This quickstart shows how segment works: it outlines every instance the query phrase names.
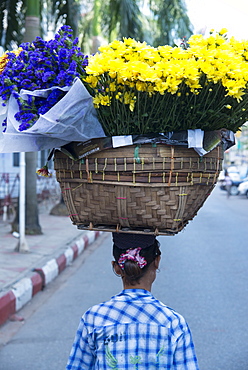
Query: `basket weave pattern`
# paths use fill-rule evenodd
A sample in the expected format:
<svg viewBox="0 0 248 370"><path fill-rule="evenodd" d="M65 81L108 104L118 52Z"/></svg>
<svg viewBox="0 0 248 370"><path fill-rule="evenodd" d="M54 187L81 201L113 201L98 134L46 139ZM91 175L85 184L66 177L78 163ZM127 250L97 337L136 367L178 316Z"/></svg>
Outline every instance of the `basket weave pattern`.
<svg viewBox="0 0 248 370"><path fill-rule="evenodd" d="M109 231L153 233L164 235L173 235L182 230L185 226L196 214L203 204L215 185L222 165L223 153L220 145L202 158L192 149L175 146L143 144L141 147L131 146L106 150L93 154L82 160L74 161L59 151L55 152L55 167L57 179L61 186L62 194L72 222L80 228L87 229Z"/></svg>

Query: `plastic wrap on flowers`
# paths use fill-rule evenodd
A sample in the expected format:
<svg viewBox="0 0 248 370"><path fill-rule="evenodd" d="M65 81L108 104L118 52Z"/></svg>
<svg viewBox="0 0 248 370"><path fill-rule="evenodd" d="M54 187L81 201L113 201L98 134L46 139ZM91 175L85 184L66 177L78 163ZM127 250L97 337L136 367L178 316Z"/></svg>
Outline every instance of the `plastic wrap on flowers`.
<svg viewBox="0 0 248 370"><path fill-rule="evenodd" d="M66 152L56 151L54 163L57 179L60 184L64 200L70 217L73 223L81 229L138 233L165 235L174 235L181 231L195 216L215 186L219 173L222 168L223 150L229 132L224 132L224 141L220 140L215 144L213 149L203 156L199 156L196 150L185 145L187 138L184 132L181 137L181 145L175 145L176 140L170 145L160 142L155 143L154 137L149 143L147 137L144 144L140 143L142 138L138 139L139 144L106 148L114 143L108 138L102 140L98 147L92 147L92 141L78 152L82 159L72 160L72 151L74 155L78 142L70 146L71 153L68 152L68 145ZM211 136L216 138L216 133Z"/></svg>
<svg viewBox="0 0 248 370"><path fill-rule="evenodd" d="M24 131L20 131L19 126L19 122L15 119L15 115L18 110L18 105L16 100L12 95L9 101L7 107L2 107L8 123L6 131L1 133L0 138L0 152L22 152L37 151L45 149L49 149L62 146L72 141L76 140L85 141L91 138L104 137L105 135L101 126L96 116L96 112L92 102L92 98L80 80L76 79L73 85L64 89L68 91L65 96L46 113L40 116L33 126ZM22 91L22 96L25 100L26 95L46 96L48 89L41 91Z"/></svg>

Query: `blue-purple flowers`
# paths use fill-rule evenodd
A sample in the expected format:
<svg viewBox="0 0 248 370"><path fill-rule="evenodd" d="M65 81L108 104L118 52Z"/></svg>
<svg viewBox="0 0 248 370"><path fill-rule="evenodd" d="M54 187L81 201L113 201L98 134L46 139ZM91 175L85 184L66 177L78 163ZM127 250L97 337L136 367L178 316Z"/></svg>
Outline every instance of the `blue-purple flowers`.
<svg viewBox="0 0 248 370"><path fill-rule="evenodd" d="M67 92L57 88L51 89L46 98L28 95L25 101L20 95L21 89L32 91L42 89L48 89L52 87L62 87L71 86L76 77L82 78L85 74L84 68L88 63L88 57L83 54L78 46L78 39L72 40L72 32L71 28L67 26L63 26L58 32L52 40L46 41L38 37L31 43L24 43L19 46L23 49L18 56L13 53L8 53L8 61L0 77L0 95L5 105L12 94L17 101L19 110L15 115L15 119L20 123L19 130L22 131L27 129L32 126L38 119L40 115L44 114L60 100ZM6 125L4 121L4 129Z"/></svg>

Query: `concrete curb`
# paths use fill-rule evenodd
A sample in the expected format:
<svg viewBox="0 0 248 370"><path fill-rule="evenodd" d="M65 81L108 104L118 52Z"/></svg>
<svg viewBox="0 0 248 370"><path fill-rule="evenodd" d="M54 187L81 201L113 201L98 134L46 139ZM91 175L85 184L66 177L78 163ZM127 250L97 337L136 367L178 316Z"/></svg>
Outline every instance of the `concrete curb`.
<svg viewBox="0 0 248 370"><path fill-rule="evenodd" d="M52 281L70 264L92 243L103 233L99 231L88 231L79 238L74 241L58 258L54 258L50 260L41 268L34 268L33 271L32 276L23 278L12 286L12 288L6 293L0 296L0 325L4 324L10 317L10 316L15 314L25 305L31 300L33 296L43 289Z"/></svg>

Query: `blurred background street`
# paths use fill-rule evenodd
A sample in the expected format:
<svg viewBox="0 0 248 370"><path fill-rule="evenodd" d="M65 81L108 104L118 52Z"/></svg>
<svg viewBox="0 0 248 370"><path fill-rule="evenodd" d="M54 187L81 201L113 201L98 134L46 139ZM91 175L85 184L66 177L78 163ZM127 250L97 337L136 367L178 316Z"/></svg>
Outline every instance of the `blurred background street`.
<svg viewBox="0 0 248 370"><path fill-rule="evenodd" d="M162 263L152 294L185 317L191 329L201 370L248 370L247 332L248 280L248 229L247 225L248 193L248 126L246 121L241 130L235 131L236 145L225 152L223 168L215 189L197 215L182 232L173 237L161 236ZM0 23L0 57L8 50L17 50L21 43L32 42L38 36L45 40L51 40L63 24L70 27L83 55L95 54L100 46L107 44L115 39L132 38L154 46L165 45L186 47L186 42L193 33L207 36L212 29L219 33L222 28L227 29L228 38L233 37L240 41L247 53L244 41L248 39L247 17L248 13L248 3L244 0L221 0L217 1L189 0L148 1L130 0L112 1L86 0L2 0L1 4ZM94 241L60 274L27 301L12 321L8 321L0 327L0 370L64 370L81 314L90 306L107 299L122 289L121 282L112 272L111 263L112 242L110 233L104 233ZM33 267L41 267L44 259L60 255L66 245L81 233L70 222L56 177L48 146L36 152L16 150L11 139L7 150L0 147L0 299L2 293ZM6 82L21 81L20 87L30 88L31 72L27 71L28 79L18 78L19 68L9 68L9 77ZM38 74L48 83L48 76L44 66L52 66L48 59L39 58L41 69ZM1 105L0 140L7 128L6 109ZM231 195L228 199L224 179L225 168L232 179ZM35 171L47 164L53 176L49 177L38 177ZM27 238L30 247L28 251L20 248L14 249L22 236ZM7 67L7 58L0 66L1 75ZM245 120L247 109L246 105L239 120ZM32 89L36 89L39 78L34 77ZM1 100L6 93L2 82L0 96ZM17 205L25 203L25 212L21 212ZM70 62L67 77L73 76ZM246 100L242 94L239 102L243 105ZM46 98L41 111L48 107ZM70 250L71 261L76 251ZM220 123L226 125L226 120L221 117ZM58 58L66 65L66 58ZM232 106L224 104L229 110Z"/></svg>

